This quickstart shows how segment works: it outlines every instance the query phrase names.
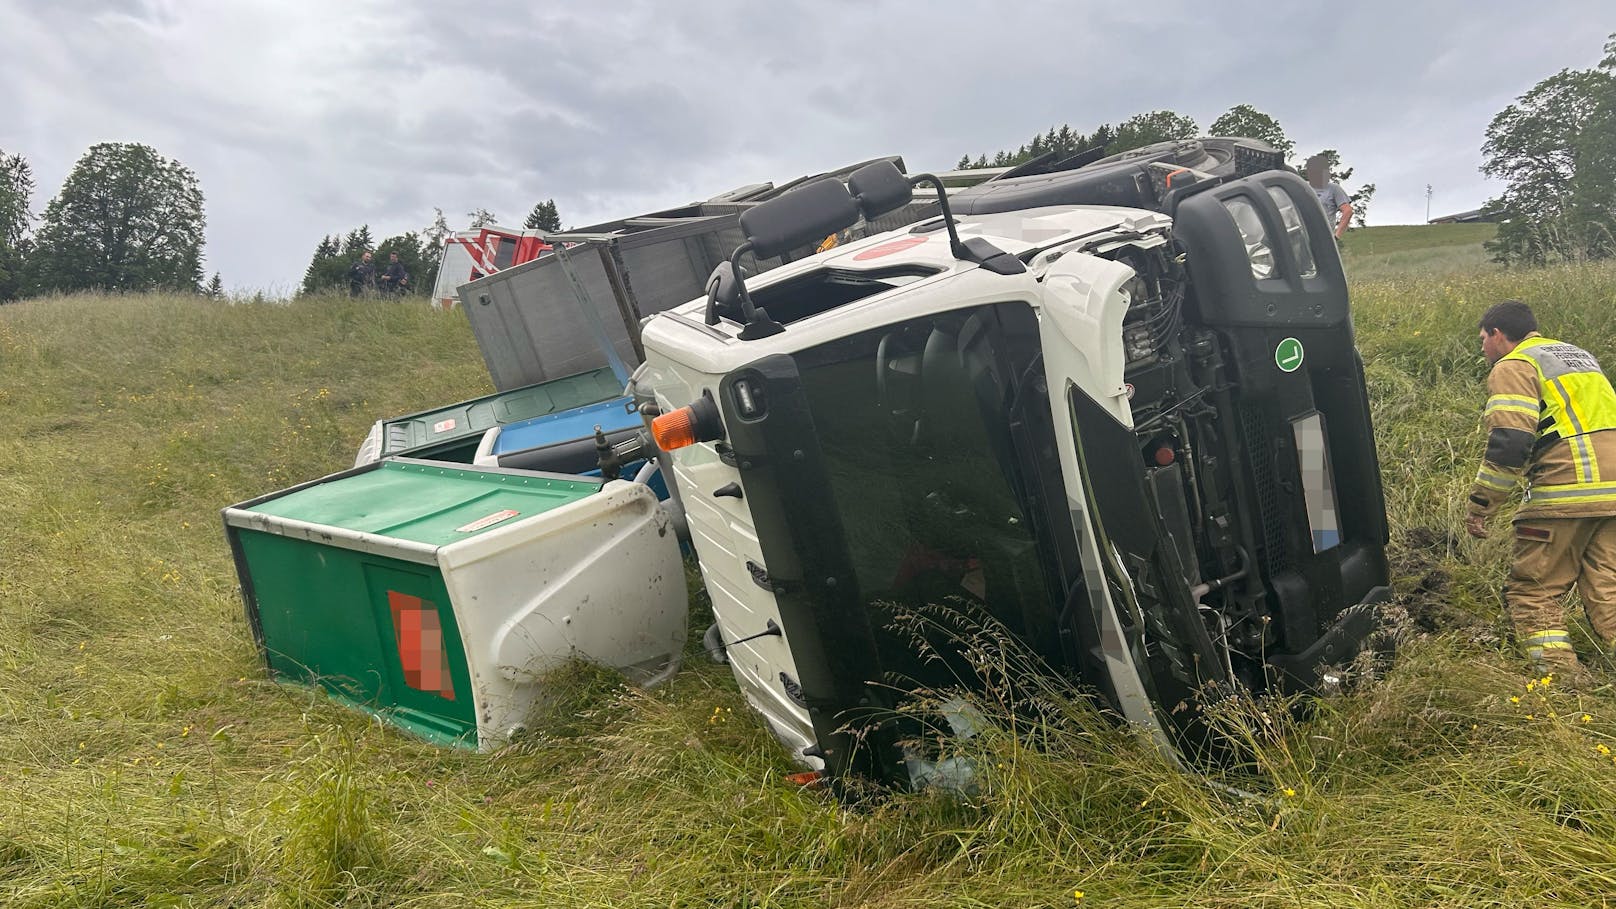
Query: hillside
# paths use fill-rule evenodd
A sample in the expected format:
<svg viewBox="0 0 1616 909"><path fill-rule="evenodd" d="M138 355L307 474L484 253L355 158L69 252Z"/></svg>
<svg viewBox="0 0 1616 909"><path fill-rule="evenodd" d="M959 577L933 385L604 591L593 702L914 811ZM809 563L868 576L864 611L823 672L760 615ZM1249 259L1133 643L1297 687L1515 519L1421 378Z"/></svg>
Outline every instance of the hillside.
<svg viewBox="0 0 1616 909"><path fill-rule="evenodd" d="M1488 223L1466 223L1462 224L1396 225L1362 228L1349 231L1342 245L1343 261L1354 278L1368 278L1405 274L1427 274L1489 271L1497 268L1481 245L1495 235L1497 225Z"/></svg>
<svg viewBox="0 0 1616 909"><path fill-rule="evenodd" d="M1478 454L1483 374L1473 325L1485 305L1511 295L1536 304L1548 328L1616 363L1616 266L1507 271L1460 266L1479 251L1480 231L1379 228L1354 233L1346 245L1361 349L1367 362L1393 534L1402 646L1392 673L1293 722L1279 704L1232 705L1222 721L1253 753L1252 767L1225 780L1250 798L1179 772L1053 684L1042 690L1060 719L1019 739L990 732L971 746L984 783L978 796L899 795L852 809L781 779L793 769L744 707L726 670L693 653L671 686L649 694L622 690L603 674L578 670L560 704L536 722L536 741L488 757L431 748L308 692L267 683L250 641L218 516L220 507L346 467L372 420L489 391L465 317L412 305L326 300L231 306L191 298L75 297L0 307L0 527L0 904L10 907L223 906L581 907L586 906L1109 906L1316 907L1601 905L1616 889L1616 693L1539 684L1501 642L1498 597L1508 540L1463 538L1460 506Z"/></svg>

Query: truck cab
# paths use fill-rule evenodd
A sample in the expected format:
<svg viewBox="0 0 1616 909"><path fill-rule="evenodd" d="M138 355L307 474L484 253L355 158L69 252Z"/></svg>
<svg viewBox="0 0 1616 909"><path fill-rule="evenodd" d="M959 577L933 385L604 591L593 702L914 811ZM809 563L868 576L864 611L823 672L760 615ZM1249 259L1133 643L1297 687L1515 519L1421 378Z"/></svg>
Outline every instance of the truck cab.
<svg viewBox="0 0 1616 909"><path fill-rule="evenodd" d="M641 331L646 360L633 385L664 449L731 667L745 696L801 765L909 786L925 781L902 706L915 692L942 690L974 679L962 641L927 616L1002 631L1176 756L1194 759L1215 750L1196 705L1235 691L1314 691L1330 687L1375 632L1374 605L1388 596L1385 516L1369 412L1339 256L1311 188L1291 172L1257 167L1217 174L1140 156L982 186L949 199L937 180L941 213L912 226L849 243L746 280L745 252L761 257L908 203L907 186L927 181L874 163L847 181L812 183L741 216L746 243L715 275L707 297L648 318Z"/></svg>

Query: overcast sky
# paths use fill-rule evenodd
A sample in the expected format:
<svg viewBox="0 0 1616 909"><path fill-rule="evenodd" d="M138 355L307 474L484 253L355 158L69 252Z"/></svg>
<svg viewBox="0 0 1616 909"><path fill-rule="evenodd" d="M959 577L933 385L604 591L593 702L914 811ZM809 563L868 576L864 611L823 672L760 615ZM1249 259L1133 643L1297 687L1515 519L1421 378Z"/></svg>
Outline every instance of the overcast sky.
<svg viewBox="0 0 1616 909"><path fill-rule="evenodd" d="M95 141L143 142L196 171L207 199L207 267L235 289L293 290L320 236L368 223L376 239L427 225L439 205L458 229L479 206L518 226L535 202L553 196L569 228L682 204L746 183L785 179L884 154L902 154L911 170L951 168L963 154L993 153L1063 122L1083 131L1151 109L1173 109L1205 126L1233 104L1248 103L1275 117L1303 153L1336 147L1359 180L1377 183L1370 224L1424 222L1428 182L1435 216L1477 207L1498 190L1477 173L1484 130L1491 117L1539 80L1561 69L1594 66L1616 19L1611 0L1543 0L1535 4L1454 2L1075 2L608 2L598 3L252 0L0 0L0 150L29 159L39 188L33 206L42 211L77 158Z"/></svg>

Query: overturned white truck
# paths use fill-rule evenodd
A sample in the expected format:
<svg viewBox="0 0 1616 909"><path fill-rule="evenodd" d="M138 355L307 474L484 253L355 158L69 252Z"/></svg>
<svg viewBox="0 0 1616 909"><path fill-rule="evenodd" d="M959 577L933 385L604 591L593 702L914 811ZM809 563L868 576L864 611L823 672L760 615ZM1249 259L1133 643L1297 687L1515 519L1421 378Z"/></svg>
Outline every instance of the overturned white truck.
<svg viewBox="0 0 1616 909"><path fill-rule="evenodd" d="M990 182L942 199L939 216L744 278L746 255L764 259L911 203L911 186L942 183L877 161L842 181L817 181L741 214L742 246L715 272L706 298L649 317L641 332L645 360L632 385L670 468L733 672L746 696L798 761L833 775L856 774L900 784L922 783L926 765L904 746L916 730L898 709L909 692L970 677L948 661L928 661L895 614L945 602L995 619L1042 658L1179 753L1197 754L1207 741L1194 702L1209 689L1310 690L1326 687L1375 634L1375 603L1387 598L1386 521L1361 362L1355 349L1343 268L1314 192L1260 142L1207 143L1203 166L1185 166L1184 146Z"/></svg>

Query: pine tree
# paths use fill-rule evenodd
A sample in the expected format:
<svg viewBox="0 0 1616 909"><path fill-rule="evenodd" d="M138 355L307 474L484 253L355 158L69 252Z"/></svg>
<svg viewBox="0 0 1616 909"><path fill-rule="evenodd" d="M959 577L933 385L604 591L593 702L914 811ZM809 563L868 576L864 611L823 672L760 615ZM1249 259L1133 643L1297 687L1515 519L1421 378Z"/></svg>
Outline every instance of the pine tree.
<svg viewBox="0 0 1616 909"><path fill-rule="evenodd" d="M497 217L487 209L479 207L466 214L470 221L468 229L473 230L492 225L497 224Z"/></svg>
<svg viewBox="0 0 1616 909"><path fill-rule="evenodd" d="M552 198L543 202L537 203L524 222L524 229L558 232L562 230L561 222L556 204Z"/></svg>
<svg viewBox="0 0 1616 909"><path fill-rule="evenodd" d="M224 298L224 289L221 278L220 273L216 271L203 291L205 296L216 300Z"/></svg>
<svg viewBox="0 0 1616 909"><path fill-rule="evenodd" d="M307 294L337 293L343 292L346 282L346 275L350 262L342 253L342 241L337 234L322 238L306 271L300 293Z"/></svg>
<svg viewBox="0 0 1616 909"><path fill-rule="evenodd" d="M1081 150L1078 146L1080 134L1074 132L1068 124L1063 124L1053 138L1054 148L1061 159L1067 158Z"/></svg>
<svg viewBox="0 0 1616 909"><path fill-rule="evenodd" d="M421 232L422 240L422 276L419 283L422 293L431 293L436 284L445 244L452 232L442 209L434 208L434 219L432 224Z"/></svg>
<svg viewBox="0 0 1616 909"><path fill-rule="evenodd" d="M23 289L23 273L28 243L28 230L32 219L30 201L34 185L29 164L20 154L7 156L0 150L0 303L16 299Z"/></svg>
<svg viewBox="0 0 1616 909"><path fill-rule="evenodd" d="M348 233L344 239L339 254L344 258L357 260L366 251L374 251L374 243L367 224Z"/></svg>

